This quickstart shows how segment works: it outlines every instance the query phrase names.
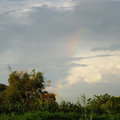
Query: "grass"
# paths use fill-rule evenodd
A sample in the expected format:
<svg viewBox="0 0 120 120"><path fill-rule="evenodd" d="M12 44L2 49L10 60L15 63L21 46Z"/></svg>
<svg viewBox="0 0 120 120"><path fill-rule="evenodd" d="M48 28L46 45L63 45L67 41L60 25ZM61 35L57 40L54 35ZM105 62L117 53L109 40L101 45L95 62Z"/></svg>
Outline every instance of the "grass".
<svg viewBox="0 0 120 120"><path fill-rule="evenodd" d="M24 114L18 114L14 113L8 114L0 114L0 120L84 120L84 116L81 116L80 114L72 112L67 113L59 112L54 113L46 112L41 112L37 111L39 112L28 112ZM87 119L90 120L120 120L120 116L119 114L117 115L107 115L95 116L94 115L92 119Z"/></svg>

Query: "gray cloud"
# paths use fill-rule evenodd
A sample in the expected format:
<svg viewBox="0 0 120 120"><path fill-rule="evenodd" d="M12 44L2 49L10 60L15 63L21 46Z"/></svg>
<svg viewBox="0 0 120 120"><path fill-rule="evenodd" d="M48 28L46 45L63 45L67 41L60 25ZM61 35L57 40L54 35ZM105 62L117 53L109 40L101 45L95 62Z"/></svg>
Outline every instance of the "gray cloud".
<svg viewBox="0 0 120 120"><path fill-rule="evenodd" d="M120 90L119 86L120 82L116 80L113 82L114 81L107 83L101 83L91 84L84 82L80 82L78 85L78 83L74 85L71 87L71 86L64 89L62 89L59 91L59 95L61 95L64 100L72 101L73 102L77 102L77 98L81 96L83 93L85 94L87 98L91 97L96 94L97 95L103 94L107 93L115 96L119 96L120 94L117 92L120 91ZM76 91L76 95L75 93L74 91Z"/></svg>
<svg viewBox="0 0 120 120"><path fill-rule="evenodd" d="M120 44L116 44L106 47L101 47L93 48L92 51L104 51L108 50L113 51L120 50Z"/></svg>
<svg viewBox="0 0 120 120"><path fill-rule="evenodd" d="M51 0L51 2L43 4L44 0L20 0L22 1L14 0L1 0L0 3L0 53L1 71L4 65L6 67L8 63L16 69L27 68L33 68L37 66L41 66L39 70L45 71L43 70L50 69L45 74L46 78L53 80L54 82L65 77L66 77L67 71L70 67L74 67L78 66L83 68L90 65L84 64L75 64L67 65L71 61L80 60L94 58L110 57L111 55L106 53L106 54L86 56L86 57L82 56L77 58L73 56L79 52L84 52L85 50L92 49L92 51L110 50L111 51L120 50L120 25L119 27L120 22L120 18L119 14L120 8L120 2L111 0L100 0L102 1L96 0L67 0L67 3L63 0L60 3L55 0ZM74 46L79 48L74 53L73 51L69 54L68 46L75 44L71 42L72 37L75 36L75 32L82 30L81 36L78 38L79 44ZM86 90L88 85L83 85ZM101 85L96 84L96 88ZM104 85L104 88L108 87L108 85ZM101 47L106 45L110 47ZM101 91L99 89L97 92ZM111 44L115 44L111 46ZM39 4L42 3L42 5Z"/></svg>

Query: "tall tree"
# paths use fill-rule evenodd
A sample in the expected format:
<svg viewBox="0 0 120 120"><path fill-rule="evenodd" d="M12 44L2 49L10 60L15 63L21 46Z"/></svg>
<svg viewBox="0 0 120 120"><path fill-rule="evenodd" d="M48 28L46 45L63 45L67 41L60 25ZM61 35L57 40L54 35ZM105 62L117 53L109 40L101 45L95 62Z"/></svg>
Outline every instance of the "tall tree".
<svg viewBox="0 0 120 120"><path fill-rule="evenodd" d="M45 86L43 74L41 72L37 72L34 70L33 69L30 73L26 71L19 71L21 72L16 71L12 72L9 76L8 81L9 84L5 91L5 101L7 106L16 105L14 104L24 105L29 108L31 106L34 104L36 98L40 98L38 97L43 93ZM1 89L3 89L5 88L1 86Z"/></svg>

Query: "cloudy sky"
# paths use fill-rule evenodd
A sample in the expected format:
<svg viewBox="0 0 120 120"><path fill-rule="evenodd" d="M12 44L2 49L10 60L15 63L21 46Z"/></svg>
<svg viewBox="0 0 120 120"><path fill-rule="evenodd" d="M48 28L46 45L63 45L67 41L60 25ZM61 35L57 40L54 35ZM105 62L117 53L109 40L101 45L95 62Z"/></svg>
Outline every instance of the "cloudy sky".
<svg viewBox="0 0 120 120"><path fill-rule="evenodd" d="M7 83L8 69L9 64L13 70L26 69L30 70L30 69L34 68L44 73L45 78L52 81L51 87L47 88L51 91L55 92L60 99L64 99L73 101L77 99L84 92L87 96L91 96L94 94L99 94L108 93L114 95L119 95L120 87L120 21L120 0L0 0L0 76L0 82Z"/></svg>

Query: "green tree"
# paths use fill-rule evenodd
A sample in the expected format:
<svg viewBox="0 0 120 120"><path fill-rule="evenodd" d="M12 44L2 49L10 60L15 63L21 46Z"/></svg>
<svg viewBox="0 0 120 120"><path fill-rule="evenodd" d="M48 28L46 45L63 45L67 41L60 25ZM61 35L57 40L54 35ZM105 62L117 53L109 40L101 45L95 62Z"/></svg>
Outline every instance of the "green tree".
<svg viewBox="0 0 120 120"><path fill-rule="evenodd" d="M112 115L110 114L115 114L119 113L120 109L120 97L118 97L112 96L106 93L107 94L101 95L94 95L93 100L92 98L88 99L88 108L90 113L95 114L102 115L103 114L107 114Z"/></svg>
<svg viewBox="0 0 120 120"><path fill-rule="evenodd" d="M81 100L83 104L84 108L84 112L85 120L87 120L87 100L85 95L84 92L82 96L81 94Z"/></svg>
<svg viewBox="0 0 120 120"><path fill-rule="evenodd" d="M6 90L7 88L7 86L1 83L0 84L0 92L2 92Z"/></svg>
<svg viewBox="0 0 120 120"><path fill-rule="evenodd" d="M36 72L35 70L31 70L33 71L29 73L25 71L19 71L21 72L16 71L12 72L9 76L8 81L9 84L6 88L5 86L1 84L0 89L2 92L4 89L5 94L4 99L4 104L9 108L11 109L9 110L13 110L15 106L17 108L15 109L24 108L23 106L27 107L26 108L26 110L31 110L33 108L36 98L40 98L38 97L43 93L45 86L44 80L45 80L42 73L40 72Z"/></svg>
<svg viewBox="0 0 120 120"><path fill-rule="evenodd" d="M5 109L4 105L5 107L4 103L5 93L6 88L7 90L7 86L1 83L0 84L0 113L5 111Z"/></svg>

